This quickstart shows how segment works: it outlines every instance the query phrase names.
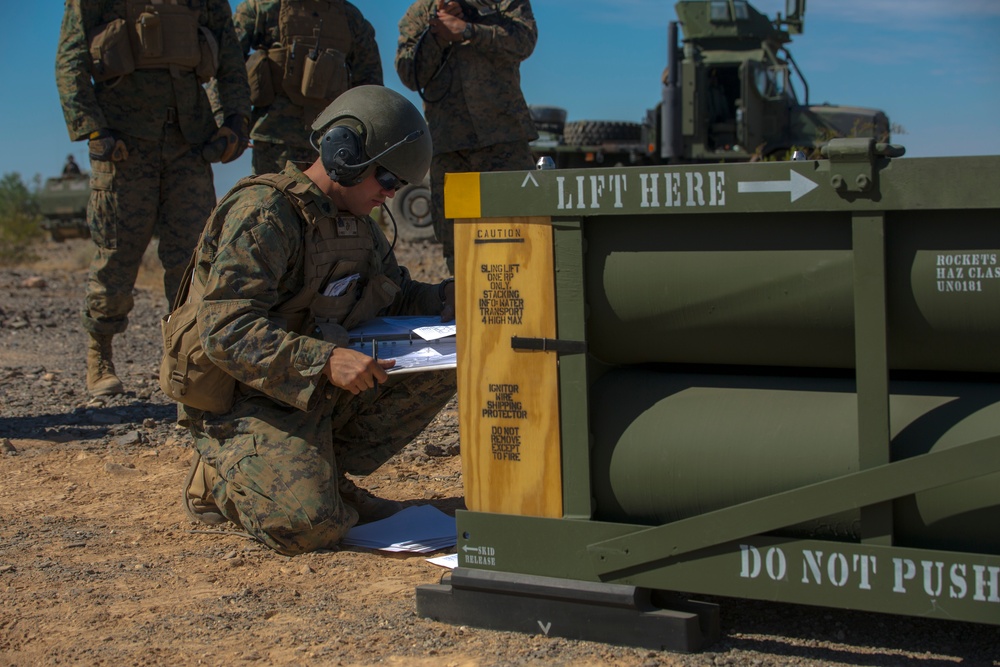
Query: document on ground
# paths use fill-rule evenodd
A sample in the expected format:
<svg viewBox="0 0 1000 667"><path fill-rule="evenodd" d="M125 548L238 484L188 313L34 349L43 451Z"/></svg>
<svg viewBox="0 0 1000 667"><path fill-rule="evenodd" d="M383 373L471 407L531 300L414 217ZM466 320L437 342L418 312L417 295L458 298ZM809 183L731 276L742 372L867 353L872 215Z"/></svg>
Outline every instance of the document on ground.
<svg viewBox="0 0 1000 667"><path fill-rule="evenodd" d="M455 518L447 515L431 505L421 505L408 507L385 519L357 526L351 529L341 542L346 545L396 552L408 552L425 553L444 550L457 544L456 525Z"/></svg>

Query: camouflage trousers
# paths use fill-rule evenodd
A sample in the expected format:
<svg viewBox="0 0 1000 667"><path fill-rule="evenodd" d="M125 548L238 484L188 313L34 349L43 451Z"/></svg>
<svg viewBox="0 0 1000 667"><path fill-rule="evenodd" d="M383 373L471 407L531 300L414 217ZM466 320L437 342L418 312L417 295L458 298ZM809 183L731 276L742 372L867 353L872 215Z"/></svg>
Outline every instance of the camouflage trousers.
<svg viewBox="0 0 1000 667"><path fill-rule="evenodd" d="M280 143L273 143L254 140L252 150L252 174L258 174L277 173L283 170L287 161L291 161L303 170L314 162L318 156L317 151L310 146L303 147Z"/></svg>
<svg viewBox="0 0 1000 667"><path fill-rule="evenodd" d="M445 217L444 208L444 182L446 173L504 171L534 169L534 159L528 144L523 141L498 143L488 147L444 153L433 156L430 169L431 179L431 196L433 223L436 238L442 245L442 252L450 272L454 274L454 220Z"/></svg>
<svg viewBox="0 0 1000 667"><path fill-rule="evenodd" d="M97 334L115 334L125 331L133 304L132 292L144 253L154 235L158 236L158 256L164 268L164 292L168 303L172 303L187 264L215 202L213 175L210 165L200 156L200 151L185 141L176 125L167 125L161 142L124 136L129 155L125 161L117 162L91 160L91 192L87 214L89 226L96 250L90 266L83 316L83 327L89 332Z"/></svg>
<svg viewBox="0 0 1000 667"><path fill-rule="evenodd" d="M455 370L390 375L385 384L357 395L328 385L323 404L306 412L277 403L258 393L238 397L233 409L225 415L206 415L203 420L190 424L196 447L206 463L215 467L220 478L212 490L215 501L224 515L268 546L288 556L335 546L357 521L357 514L346 506L340 496L338 485L342 472L358 475L370 474L414 439L434 418L457 391Z"/></svg>

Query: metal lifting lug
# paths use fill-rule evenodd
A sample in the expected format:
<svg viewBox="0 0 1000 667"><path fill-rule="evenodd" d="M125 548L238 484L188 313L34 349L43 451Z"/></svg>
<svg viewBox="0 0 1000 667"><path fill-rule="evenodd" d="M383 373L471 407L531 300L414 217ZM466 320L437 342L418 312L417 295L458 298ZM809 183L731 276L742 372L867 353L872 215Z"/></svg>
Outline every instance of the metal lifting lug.
<svg viewBox="0 0 1000 667"><path fill-rule="evenodd" d="M875 181L874 165L877 158L902 156L905 152L905 147L884 143L876 143L873 138L841 138L832 140L822 148L822 154L830 160L832 174L830 178L831 187L843 196L849 193L866 193L871 190Z"/></svg>

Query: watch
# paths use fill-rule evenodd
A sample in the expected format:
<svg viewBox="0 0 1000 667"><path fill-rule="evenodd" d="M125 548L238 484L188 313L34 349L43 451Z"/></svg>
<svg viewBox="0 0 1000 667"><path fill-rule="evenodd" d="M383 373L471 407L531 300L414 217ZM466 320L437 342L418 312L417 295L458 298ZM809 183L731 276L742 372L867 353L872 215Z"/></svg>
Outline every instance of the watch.
<svg viewBox="0 0 1000 667"><path fill-rule="evenodd" d="M475 33L475 29L474 24L470 22L466 22L466 24L462 34L463 40L467 41L471 41L474 37Z"/></svg>

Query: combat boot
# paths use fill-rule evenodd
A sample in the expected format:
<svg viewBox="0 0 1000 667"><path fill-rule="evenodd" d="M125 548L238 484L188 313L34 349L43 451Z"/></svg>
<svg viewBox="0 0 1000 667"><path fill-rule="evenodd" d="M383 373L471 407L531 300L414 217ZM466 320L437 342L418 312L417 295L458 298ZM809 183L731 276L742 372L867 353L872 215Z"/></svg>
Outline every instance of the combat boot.
<svg viewBox="0 0 1000 667"><path fill-rule="evenodd" d="M342 475L339 482L339 489L341 497L345 504L355 509L359 517L359 524L367 523L387 518L404 509L404 505L398 501L381 498L375 496L365 489L357 486L353 481Z"/></svg>
<svg viewBox="0 0 1000 667"><path fill-rule="evenodd" d="M122 383L116 374L112 359L112 335L91 333L89 343L87 357L87 390L94 397L120 394L124 391Z"/></svg>
<svg viewBox="0 0 1000 667"><path fill-rule="evenodd" d="M212 494L213 487L218 478L218 474L214 467L205 464L197 450L192 460L191 468L184 486L182 499L185 510L189 517L193 520L212 525L224 523L228 520L220 511Z"/></svg>

